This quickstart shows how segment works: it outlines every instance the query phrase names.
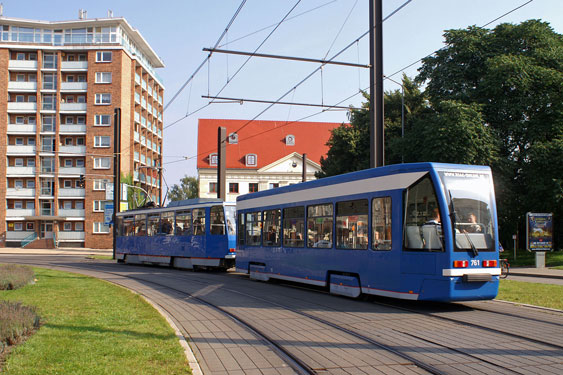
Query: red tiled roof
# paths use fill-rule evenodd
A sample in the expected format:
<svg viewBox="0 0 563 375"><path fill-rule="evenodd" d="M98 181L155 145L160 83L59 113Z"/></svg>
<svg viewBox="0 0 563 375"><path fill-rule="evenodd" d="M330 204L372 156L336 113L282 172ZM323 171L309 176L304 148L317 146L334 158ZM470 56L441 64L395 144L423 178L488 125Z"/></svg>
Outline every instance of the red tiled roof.
<svg viewBox="0 0 563 375"><path fill-rule="evenodd" d="M215 166L211 167L209 163L209 155L217 152L217 130L219 126L226 127L228 135L236 131L238 135L238 144L227 143L227 157L226 168L231 169L259 169L272 163L294 152L301 154L306 153L308 159L319 164L321 156L326 156L328 149L326 143L330 136L330 130L341 125L340 123L313 122L306 122L266 121L256 120L244 126L249 120L199 119L198 128L198 153L197 168L216 168ZM257 167L246 167L244 157L248 154L257 154ZM295 135L295 146L286 145L285 139L287 135Z"/></svg>

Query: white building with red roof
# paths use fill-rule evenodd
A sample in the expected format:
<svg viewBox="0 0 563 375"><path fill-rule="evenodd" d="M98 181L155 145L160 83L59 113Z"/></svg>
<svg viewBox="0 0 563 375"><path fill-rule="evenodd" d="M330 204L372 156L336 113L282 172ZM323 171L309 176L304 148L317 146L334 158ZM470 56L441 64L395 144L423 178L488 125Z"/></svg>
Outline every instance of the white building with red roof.
<svg viewBox="0 0 563 375"><path fill-rule="evenodd" d="M262 121L214 119L199 119L198 130L198 156L197 165L199 180L199 198L215 198L217 194L217 167L218 161L217 138L218 127L225 127L227 131L226 163L227 201L235 201L238 195L302 182L302 154L307 154L307 180L315 179L315 172L320 171L320 159L329 152L326 144L331 135L330 131L341 123L311 122Z"/></svg>

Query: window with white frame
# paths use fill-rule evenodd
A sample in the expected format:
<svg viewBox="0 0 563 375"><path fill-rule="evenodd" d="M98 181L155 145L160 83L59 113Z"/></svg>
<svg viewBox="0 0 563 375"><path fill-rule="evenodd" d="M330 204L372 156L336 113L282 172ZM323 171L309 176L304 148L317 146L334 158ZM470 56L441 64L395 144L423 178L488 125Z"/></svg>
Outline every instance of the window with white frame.
<svg viewBox="0 0 563 375"><path fill-rule="evenodd" d="M63 230L66 231L72 231L72 223L68 222L64 222L63 226Z"/></svg>
<svg viewBox="0 0 563 375"><path fill-rule="evenodd" d="M17 189L22 189L24 185L23 184L23 180L15 180L14 183L14 188Z"/></svg>
<svg viewBox="0 0 563 375"><path fill-rule="evenodd" d="M67 116L65 119L65 124L74 124L74 117L70 116Z"/></svg>
<svg viewBox="0 0 563 375"><path fill-rule="evenodd" d="M34 203L36 202L33 201L26 201L26 209L34 209L35 207Z"/></svg>
<svg viewBox="0 0 563 375"><path fill-rule="evenodd" d="M27 180L26 183L26 187L30 189L34 189L35 187L35 181L33 180Z"/></svg>
<svg viewBox="0 0 563 375"><path fill-rule="evenodd" d="M98 105L110 105L111 103L111 94L107 93L101 93L95 95L95 104Z"/></svg>
<svg viewBox="0 0 563 375"><path fill-rule="evenodd" d="M76 167L84 167L85 165L84 159L76 159L75 161Z"/></svg>
<svg viewBox="0 0 563 375"><path fill-rule="evenodd" d="M22 138L15 138L15 145L24 145L24 139Z"/></svg>
<svg viewBox="0 0 563 375"><path fill-rule="evenodd" d="M105 115L97 114L99 115L95 115L94 127L95 126L110 126L111 124L111 115Z"/></svg>
<svg viewBox="0 0 563 375"><path fill-rule="evenodd" d="M76 201L75 204L75 209L84 209L84 201Z"/></svg>
<svg viewBox="0 0 563 375"><path fill-rule="evenodd" d="M105 223L101 222L94 222L93 225L93 233L109 233L109 227L103 224Z"/></svg>
<svg viewBox="0 0 563 375"><path fill-rule="evenodd" d="M96 158L95 156L94 161L94 169L110 169L111 163L111 158Z"/></svg>
<svg viewBox="0 0 563 375"><path fill-rule="evenodd" d="M17 116L15 119L15 123L20 125L23 124L24 124L24 117L22 116Z"/></svg>
<svg viewBox="0 0 563 375"><path fill-rule="evenodd" d="M86 124L86 120L85 116L79 116L75 119L77 120L77 124L82 125Z"/></svg>
<svg viewBox="0 0 563 375"><path fill-rule="evenodd" d="M246 166L257 166L257 155L255 154L247 154L245 158L246 164Z"/></svg>
<svg viewBox="0 0 563 375"><path fill-rule="evenodd" d="M35 167L35 159L33 158L28 158L27 161L27 167Z"/></svg>
<svg viewBox="0 0 563 375"><path fill-rule="evenodd" d="M77 96L77 103L86 103L86 96L82 95L78 95L80 96Z"/></svg>
<svg viewBox="0 0 563 375"><path fill-rule="evenodd" d="M106 187L106 183L110 181L107 179L94 179L94 188L92 189L99 191L105 191Z"/></svg>
<svg viewBox="0 0 563 375"><path fill-rule="evenodd" d="M36 123L36 117L34 116L29 116L28 119L28 124L33 125L37 124Z"/></svg>
<svg viewBox="0 0 563 375"><path fill-rule="evenodd" d="M95 83L111 83L112 81L112 73L110 72L96 72L95 79Z"/></svg>
<svg viewBox="0 0 563 375"><path fill-rule="evenodd" d="M27 144L28 145L34 145L36 144L35 139L34 137L30 137L29 139L28 137Z"/></svg>
<svg viewBox="0 0 563 375"><path fill-rule="evenodd" d="M63 185L64 183L64 188L72 188L72 180L64 180Z"/></svg>
<svg viewBox="0 0 563 375"><path fill-rule="evenodd" d="M17 231L22 231L23 229L23 223L19 222L15 223L14 224L14 230Z"/></svg>
<svg viewBox="0 0 563 375"><path fill-rule="evenodd" d="M84 231L84 223L82 222L75 222L75 231Z"/></svg>
<svg viewBox="0 0 563 375"><path fill-rule="evenodd" d="M16 158L14 162L14 165L17 167L23 167L24 165L24 159L22 158Z"/></svg>
<svg viewBox="0 0 563 375"><path fill-rule="evenodd" d="M96 212L103 212L104 210L105 205L105 201L99 200L94 200L93 203L93 211Z"/></svg>
<svg viewBox="0 0 563 375"><path fill-rule="evenodd" d="M21 209L23 208L23 204L22 201L15 201L14 204L14 209Z"/></svg>
<svg viewBox="0 0 563 375"><path fill-rule="evenodd" d="M212 166L217 166L218 164L218 154L216 153L214 153L209 155L209 164Z"/></svg>
<svg viewBox="0 0 563 375"><path fill-rule="evenodd" d="M112 52L110 51L97 51L96 54L96 62L111 62L112 60Z"/></svg>
<svg viewBox="0 0 563 375"><path fill-rule="evenodd" d="M64 201L62 205L62 208L65 209L72 209L72 201Z"/></svg>
<svg viewBox="0 0 563 375"><path fill-rule="evenodd" d="M65 159L64 162L64 167L73 167L73 160L71 159Z"/></svg>
<svg viewBox="0 0 563 375"><path fill-rule="evenodd" d="M110 136L95 136L94 139L94 147L98 147L101 148L106 147L110 147L110 143L111 141Z"/></svg>

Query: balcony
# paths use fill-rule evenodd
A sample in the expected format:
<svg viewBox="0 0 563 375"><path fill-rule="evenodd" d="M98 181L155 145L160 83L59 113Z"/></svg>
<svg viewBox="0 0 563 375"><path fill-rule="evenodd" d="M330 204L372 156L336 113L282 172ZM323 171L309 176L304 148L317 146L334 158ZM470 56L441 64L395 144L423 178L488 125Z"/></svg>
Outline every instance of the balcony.
<svg viewBox="0 0 563 375"><path fill-rule="evenodd" d="M60 106L60 112L63 113L86 113L87 108L87 104L85 103L61 103Z"/></svg>
<svg viewBox="0 0 563 375"><path fill-rule="evenodd" d="M59 216L68 217L66 218L73 217L71 218L77 217L84 218L85 216L85 210L83 209L59 209Z"/></svg>
<svg viewBox="0 0 563 375"><path fill-rule="evenodd" d="M86 146L60 146L59 149L59 154L65 154L60 156L72 156L68 154L82 155L86 155Z"/></svg>
<svg viewBox="0 0 563 375"><path fill-rule="evenodd" d="M14 134L31 135L35 135L36 133L36 125L13 124L12 124L8 124L7 131L8 134Z"/></svg>
<svg viewBox="0 0 563 375"><path fill-rule="evenodd" d="M6 197L9 198L30 198L35 197L35 189L33 188L8 188L6 193Z"/></svg>
<svg viewBox="0 0 563 375"><path fill-rule="evenodd" d="M60 168L59 169L59 176L74 176L78 177L81 175L85 175L86 171L86 167L62 167Z"/></svg>
<svg viewBox="0 0 563 375"><path fill-rule="evenodd" d="M8 217L12 218L17 217L34 216L35 214L35 209L7 209L6 212L6 217Z"/></svg>
<svg viewBox="0 0 563 375"><path fill-rule="evenodd" d="M8 91L17 92L35 92L37 89L37 82L25 82L12 81L8 82Z"/></svg>
<svg viewBox="0 0 563 375"><path fill-rule="evenodd" d="M84 241L85 239L85 232L73 231L59 231L57 234L57 239L60 241Z"/></svg>
<svg viewBox="0 0 563 375"><path fill-rule="evenodd" d="M6 231L6 241L21 241L35 233L34 231Z"/></svg>
<svg viewBox="0 0 563 375"><path fill-rule="evenodd" d="M60 134L86 134L86 125L60 125L60 129L59 130Z"/></svg>
<svg viewBox="0 0 563 375"><path fill-rule="evenodd" d="M28 176L32 177L35 175L35 171L36 171L35 167L7 167L6 174L7 176L12 177L24 177Z"/></svg>
<svg viewBox="0 0 563 375"><path fill-rule="evenodd" d="M139 142L139 133L135 131L134 134L134 141Z"/></svg>
<svg viewBox="0 0 563 375"><path fill-rule="evenodd" d="M61 92L86 92L87 90L87 83L85 82L62 82L61 85Z"/></svg>
<svg viewBox="0 0 563 375"><path fill-rule="evenodd" d="M58 192L58 197L61 198L84 198L85 196L85 189L75 188L60 188Z"/></svg>
<svg viewBox="0 0 563 375"><path fill-rule="evenodd" d="M50 187L42 187L40 191L40 198L50 198L54 197L54 188Z"/></svg>
<svg viewBox="0 0 563 375"><path fill-rule="evenodd" d="M38 62L35 60L9 60L8 70L12 70L31 71L36 71L38 67Z"/></svg>
<svg viewBox="0 0 563 375"><path fill-rule="evenodd" d="M88 69L88 62L86 61L62 61L61 64L61 70L65 71L87 71Z"/></svg>
<svg viewBox="0 0 563 375"><path fill-rule="evenodd" d="M34 145L8 145L7 148L7 154L10 155L35 155L36 151L36 146Z"/></svg>
<svg viewBox="0 0 563 375"><path fill-rule="evenodd" d="M17 113L33 113L37 112L37 103L33 102L8 102L8 112Z"/></svg>

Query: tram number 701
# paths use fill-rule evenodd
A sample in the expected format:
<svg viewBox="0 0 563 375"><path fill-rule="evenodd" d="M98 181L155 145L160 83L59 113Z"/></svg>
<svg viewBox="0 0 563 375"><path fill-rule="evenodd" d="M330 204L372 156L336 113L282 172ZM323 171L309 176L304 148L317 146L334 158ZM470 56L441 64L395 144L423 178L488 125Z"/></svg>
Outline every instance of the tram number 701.
<svg viewBox="0 0 563 375"><path fill-rule="evenodd" d="M478 259L472 259L471 262L471 266L475 267L480 265L480 260Z"/></svg>

